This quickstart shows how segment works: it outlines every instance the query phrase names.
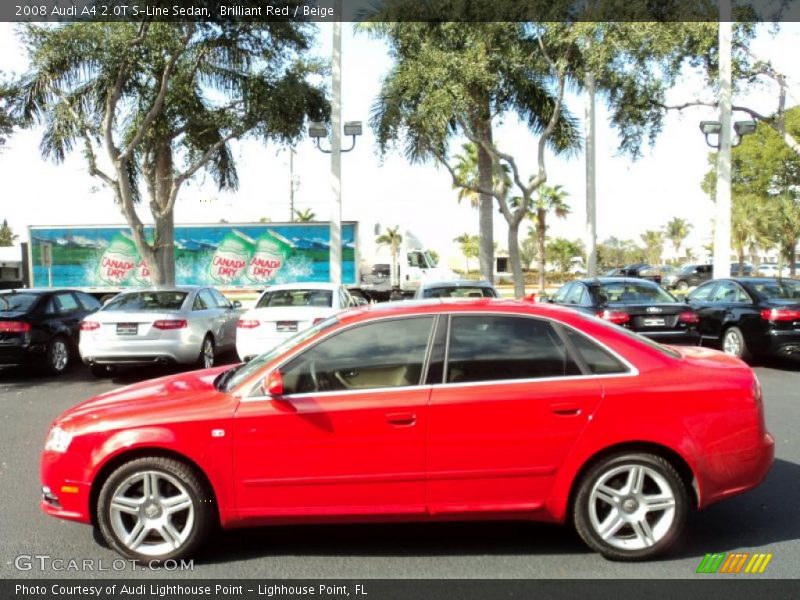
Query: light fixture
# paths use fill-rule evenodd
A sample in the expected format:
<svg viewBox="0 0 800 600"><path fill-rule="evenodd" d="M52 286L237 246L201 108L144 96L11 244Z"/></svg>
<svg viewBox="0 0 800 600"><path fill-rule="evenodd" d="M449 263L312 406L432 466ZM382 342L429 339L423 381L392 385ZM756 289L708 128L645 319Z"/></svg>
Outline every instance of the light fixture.
<svg viewBox="0 0 800 600"><path fill-rule="evenodd" d="M308 133L310 137L317 140L328 136L326 124L324 122L310 122L309 126Z"/></svg>
<svg viewBox="0 0 800 600"><path fill-rule="evenodd" d="M320 122L310 122L308 133L310 137L314 139L316 147L322 152L327 154L331 153L331 149L324 149L321 145L320 139L329 137L326 125ZM343 131L345 136L351 136L352 142L350 148L341 148L340 152L344 153L353 150L356 144L356 137L362 135L363 129L361 121L349 121L344 123Z"/></svg>
<svg viewBox="0 0 800 600"><path fill-rule="evenodd" d="M344 123L344 134L347 136L358 136L362 134L362 121L349 121Z"/></svg>
<svg viewBox="0 0 800 600"><path fill-rule="evenodd" d="M701 121L699 125L701 131L704 135L708 146L718 149L720 146L719 137L723 127L719 121ZM736 121L733 125L735 136L731 143L732 148L738 146L745 135L751 134L756 131L756 121L748 120L750 121ZM712 141L712 136L716 136L716 139Z"/></svg>
<svg viewBox="0 0 800 600"><path fill-rule="evenodd" d="M734 130L740 138L746 135L754 133L756 130L756 122L752 120L746 121L736 121L734 124Z"/></svg>

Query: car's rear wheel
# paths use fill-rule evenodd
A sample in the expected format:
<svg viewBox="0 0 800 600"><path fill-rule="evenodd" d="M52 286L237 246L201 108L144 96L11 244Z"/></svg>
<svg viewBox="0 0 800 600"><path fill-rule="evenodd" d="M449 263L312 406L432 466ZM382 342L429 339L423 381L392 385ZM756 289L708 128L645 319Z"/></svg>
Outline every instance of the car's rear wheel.
<svg viewBox="0 0 800 600"><path fill-rule="evenodd" d="M161 457L146 457L133 460L119 467L105 482L98 497L97 513L100 532L107 543L119 553L134 560L159 561L188 556L199 546L212 528L214 516L213 494L198 476L194 469L179 461Z"/></svg>
<svg viewBox="0 0 800 600"><path fill-rule="evenodd" d="M213 338L211 334L207 334L203 341L197 363L200 368L210 368L214 366L215 362L215 347Z"/></svg>
<svg viewBox="0 0 800 600"><path fill-rule="evenodd" d="M677 538L685 523L689 505L688 493L680 476L669 462L660 456L646 453L629 453L610 456L591 467L582 479L577 490L573 507L573 518L576 529L587 545L608 559L628 561L648 559L665 551Z"/></svg>
<svg viewBox="0 0 800 600"><path fill-rule="evenodd" d="M684 280L681 280L676 283L675 288L676 290L681 292L685 292L688 290L689 286L688 282Z"/></svg>
<svg viewBox="0 0 800 600"><path fill-rule="evenodd" d="M45 355L45 365L48 371L55 375L60 375L67 371L71 363L71 349L67 339L59 335L54 338L48 343Z"/></svg>
<svg viewBox="0 0 800 600"><path fill-rule="evenodd" d="M727 354L746 360L750 360L752 355L747 346L743 333L738 327L732 326L725 330L722 337L721 344L722 350Z"/></svg>

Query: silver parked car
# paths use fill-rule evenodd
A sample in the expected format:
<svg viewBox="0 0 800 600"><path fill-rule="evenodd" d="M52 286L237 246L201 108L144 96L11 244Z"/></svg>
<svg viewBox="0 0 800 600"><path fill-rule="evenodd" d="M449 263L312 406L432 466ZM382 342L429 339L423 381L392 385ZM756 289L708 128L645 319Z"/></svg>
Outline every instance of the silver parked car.
<svg viewBox="0 0 800 600"><path fill-rule="evenodd" d="M201 368L211 368L214 364L216 354L235 349L237 323L241 313L240 303L230 301L218 291L209 287L180 286L124 292L114 297L97 312L81 322L79 349L83 362L89 365L94 375L103 376L117 365L146 364L194 364Z"/></svg>

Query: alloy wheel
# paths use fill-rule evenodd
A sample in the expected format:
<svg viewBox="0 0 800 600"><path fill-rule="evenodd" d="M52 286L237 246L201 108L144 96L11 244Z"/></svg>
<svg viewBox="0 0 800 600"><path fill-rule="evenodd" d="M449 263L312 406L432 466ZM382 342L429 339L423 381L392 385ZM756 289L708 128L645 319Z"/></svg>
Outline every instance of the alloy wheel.
<svg viewBox="0 0 800 600"><path fill-rule="evenodd" d="M636 551L654 546L668 534L675 518L676 497L674 491L666 478L653 468L640 464L629 464L615 467L602 474L591 489L588 509L589 521L596 534L608 545L623 551Z"/></svg>
<svg viewBox="0 0 800 600"><path fill-rule="evenodd" d="M742 352L742 343L738 334L733 331L729 330L724 334L722 347L724 352L730 355L737 356L741 356Z"/></svg>
<svg viewBox="0 0 800 600"><path fill-rule="evenodd" d="M108 509L110 525L119 541L129 550L142 555L156 558L175 552L185 544L191 533L194 526L195 512L194 502L185 485L175 477L167 473L156 471L141 471L133 474L120 483L113 493Z"/></svg>
<svg viewBox="0 0 800 600"><path fill-rule="evenodd" d="M202 359L204 368L210 368L214 366L215 359L214 352L214 345L212 339L208 337L203 341L202 355Z"/></svg>
<svg viewBox="0 0 800 600"><path fill-rule="evenodd" d="M51 367L54 372L59 373L65 370L69 362L69 349L65 341L59 338L53 341L50 348L49 358Z"/></svg>

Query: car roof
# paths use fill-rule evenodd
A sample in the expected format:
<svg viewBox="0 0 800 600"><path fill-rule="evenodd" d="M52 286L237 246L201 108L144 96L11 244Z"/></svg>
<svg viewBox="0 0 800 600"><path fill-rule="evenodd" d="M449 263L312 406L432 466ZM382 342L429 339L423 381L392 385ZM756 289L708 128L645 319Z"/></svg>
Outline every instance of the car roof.
<svg viewBox="0 0 800 600"><path fill-rule="evenodd" d="M81 292L81 290L70 288L14 288L12 289L0 290L0 294L11 293L24 293L41 295L49 293L72 292Z"/></svg>
<svg viewBox="0 0 800 600"><path fill-rule="evenodd" d="M341 286L338 284L323 282L305 282L307 283L298 282L296 283L277 284L268 287L265 291L273 291L309 289L314 290L336 290Z"/></svg>
<svg viewBox="0 0 800 600"><path fill-rule="evenodd" d="M184 285L177 286L155 286L126 289L120 292L120 294L150 292L183 292L190 293L190 292L206 288L212 286Z"/></svg>
<svg viewBox="0 0 800 600"><path fill-rule="evenodd" d="M624 283L634 283L638 284L643 283L650 286L659 286L654 281L639 278L627 277L597 277L595 278L588 278L577 280L579 282L589 284L599 284Z"/></svg>

